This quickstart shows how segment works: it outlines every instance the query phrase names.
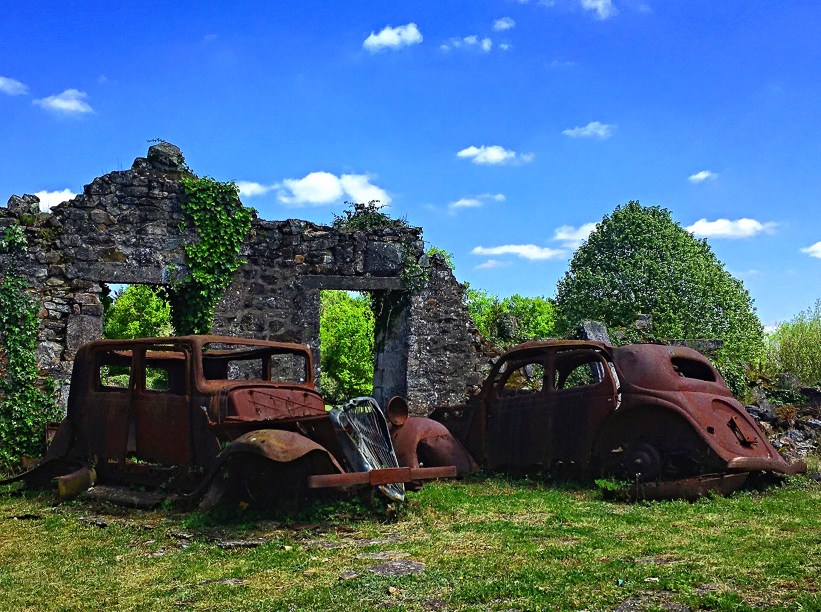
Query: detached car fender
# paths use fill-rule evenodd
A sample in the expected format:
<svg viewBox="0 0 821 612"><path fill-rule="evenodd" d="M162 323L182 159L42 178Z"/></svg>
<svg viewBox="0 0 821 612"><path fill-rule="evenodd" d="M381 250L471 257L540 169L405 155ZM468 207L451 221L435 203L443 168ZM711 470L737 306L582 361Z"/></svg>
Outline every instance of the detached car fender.
<svg viewBox="0 0 821 612"><path fill-rule="evenodd" d="M294 461L314 451L323 454L338 471L343 472L342 468L327 449L301 434L285 430L266 429L249 432L235 439L219 453L214 468L219 469L229 457L241 453L257 455L278 463L286 463Z"/></svg>
<svg viewBox="0 0 821 612"><path fill-rule="evenodd" d="M425 417L410 417L402 426L394 430L392 434L393 442L400 465L413 468L423 466L428 467L447 466L451 465L456 466L458 476L464 476L476 471L480 468L464 447L450 432L443 424Z"/></svg>

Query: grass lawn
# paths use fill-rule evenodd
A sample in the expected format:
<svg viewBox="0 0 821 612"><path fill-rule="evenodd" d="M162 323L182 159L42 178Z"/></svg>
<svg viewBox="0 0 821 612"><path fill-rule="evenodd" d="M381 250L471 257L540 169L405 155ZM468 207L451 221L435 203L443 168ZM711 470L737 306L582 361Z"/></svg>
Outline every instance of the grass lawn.
<svg viewBox="0 0 821 612"><path fill-rule="evenodd" d="M83 500L53 507L47 495L0 493L0 609L81 609L344 610L593 610L782 609L821 610L821 512L821 485L799 476L763 492L751 491L690 503L678 501L630 504L607 501L594 489L553 487L542 482L481 476L464 482L433 483L410 495L399 512L371 511L356 503L318 504L298 517L264 516L239 510L214 514L130 510ZM384 577L368 569L392 560L425 564L420 573Z"/></svg>

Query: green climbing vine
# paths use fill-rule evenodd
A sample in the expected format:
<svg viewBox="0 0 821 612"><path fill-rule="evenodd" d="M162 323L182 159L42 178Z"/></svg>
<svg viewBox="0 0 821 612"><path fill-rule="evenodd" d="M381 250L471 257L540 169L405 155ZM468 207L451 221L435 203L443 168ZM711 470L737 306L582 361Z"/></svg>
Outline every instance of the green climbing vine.
<svg viewBox="0 0 821 612"><path fill-rule="evenodd" d="M0 233L0 253L5 252L10 252L15 249L24 249L27 245L27 240L23 229L20 225L16 223L4 229L2 233Z"/></svg>
<svg viewBox="0 0 821 612"><path fill-rule="evenodd" d="M240 254L243 243L250 229L253 210L242 205L236 184L232 182L220 182L210 177L185 176L181 179L187 198L182 202L183 209L196 231L197 238L184 246L189 270L187 277L169 288L172 322L178 335L197 333L209 333L213 322L214 309L232 280L235 272L244 262Z"/></svg>
<svg viewBox="0 0 821 612"><path fill-rule="evenodd" d="M54 381L48 377L40 388L37 384L39 374L36 355L38 324L37 319L37 305L26 293L26 285L23 279L7 274L0 284L0 470L9 471L18 465L23 456L37 456L43 453L45 445L45 424L61 417L54 401Z"/></svg>

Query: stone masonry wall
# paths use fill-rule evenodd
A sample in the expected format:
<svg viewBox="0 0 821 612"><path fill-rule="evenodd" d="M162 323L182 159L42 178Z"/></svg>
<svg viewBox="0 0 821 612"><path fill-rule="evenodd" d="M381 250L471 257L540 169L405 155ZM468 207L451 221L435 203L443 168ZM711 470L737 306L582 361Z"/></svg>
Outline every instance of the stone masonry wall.
<svg viewBox="0 0 821 612"><path fill-rule="evenodd" d="M479 381L478 336L463 304L463 289L440 258L427 259L419 228L346 232L300 220L268 221L255 218L243 249L244 263L217 310L214 333L307 343L312 347L318 369L319 292L325 288L377 292L394 311L391 325L377 332L377 358L374 395L383 402L396 392L407 396L415 413L426 412L431 406L464 402L469 387ZM112 172L93 180L80 195L53 208L52 214L40 214L36 196L11 197L5 210L0 207L0 231L15 223L25 227L29 248L0 254L0 277L9 272L26 277L41 308L38 358L42 373L56 378L64 404L74 355L81 344L100 337L102 328L101 285L119 283L166 284L187 274L182 244L194 237L185 225L181 202L185 196L180 177L187 169L181 152L173 145L162 143L151 147L146 158L138 158L129 170ZM406 262L414 262L427 271L428 285L412 296L406 295L402 276Z"/></svg>

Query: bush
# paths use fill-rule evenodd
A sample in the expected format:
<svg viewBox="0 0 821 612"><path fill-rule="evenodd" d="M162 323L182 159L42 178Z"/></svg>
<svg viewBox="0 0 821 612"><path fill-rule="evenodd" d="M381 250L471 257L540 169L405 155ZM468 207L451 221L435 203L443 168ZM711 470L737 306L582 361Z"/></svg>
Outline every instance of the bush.
<svg viewBox="0 0 821 612"><path fill-rule="evenodd" d="M770 373L789 373L795 375L806 385L821 385L821 298L813 306L799 313L793 320L779 324L773 332L767 335L766 368Z"/></svg>
<svg viewBox="0 0 821 612"><path fill-rule="evenodd" d="M468 311L482 336L501 347L505 347L531 340L548 338L554 333L555 321L555 308L551 302L541 297L524 297L517 294L500 300L485 291L468 288L466 295Z"/></svg>
<svg viewBox="0 0 821 612"><path fill-rule="evenodd" d="M373 389L374 359L374 317L369 298L364 296L352 297L345 291L322 291L320 299L320 362L321 368L320 389L327 402L337 404L353 397L372 394Z"/></svg>

